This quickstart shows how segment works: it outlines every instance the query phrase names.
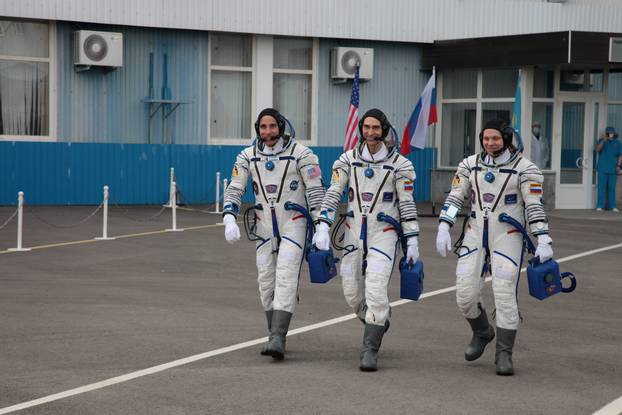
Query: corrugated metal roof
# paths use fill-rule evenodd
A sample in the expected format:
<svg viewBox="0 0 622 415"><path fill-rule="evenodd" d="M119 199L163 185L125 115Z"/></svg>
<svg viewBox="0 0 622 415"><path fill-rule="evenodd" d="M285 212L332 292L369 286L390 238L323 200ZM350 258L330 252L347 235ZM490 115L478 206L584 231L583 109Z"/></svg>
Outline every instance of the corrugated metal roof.
<svg viewBox="0 0 622 415"><path fill-rule="evenodd" d="M518 0L391 0L381 3L375 0L230 0L226 1L216 0L109 0L105 2L93 0L5 0L0 3L0 15L26 18L75 21L120 25L281 35L414 42L431 42L435 40L574 30L606 32L619 32L622 20L622 9L617 2L605 0L570 0L564 3Z"/></svg>

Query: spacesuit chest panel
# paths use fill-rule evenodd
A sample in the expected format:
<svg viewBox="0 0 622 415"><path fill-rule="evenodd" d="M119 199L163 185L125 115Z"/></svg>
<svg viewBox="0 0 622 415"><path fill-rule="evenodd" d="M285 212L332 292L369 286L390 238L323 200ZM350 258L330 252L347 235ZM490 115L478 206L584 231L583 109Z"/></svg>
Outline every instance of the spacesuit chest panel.
<svg viewBox="0 0 622 415"><path fill-rule="evenodd" d="M371 163L360 161L355 161L351 163L352 170L348 197L352 209L362 214L369 215L379 211L379 206L393 205L396 200L394 181L393 177L395 169L392 164L393 156L386 162Z"/></svg>
<svg viewBox="0 0 622 415"><path fill-rule="evenodd" d="M295 143L290 151L275 155L266 155L254 153L250 160L251 174L253 182L253 191L258 202L263 203L267 203L270 207L289 199L292 193L304 195L304 192L298 192L296 191L304 185L296 167L296 159L294 155ZM299 202L297 199L292 201Z"/></svg>
<svg viewBox="0 0 622 415"><path fill-rule="evenodd" d="M500 206L511 205L520 205L521 199L518 184L518 173L516 167L520 161L520 156L519 159L510 164L499 166L489 166L478 162L472 170L471 179L474 184L473 188L474 192L473 209L488 212L495 212Z"/></svg>

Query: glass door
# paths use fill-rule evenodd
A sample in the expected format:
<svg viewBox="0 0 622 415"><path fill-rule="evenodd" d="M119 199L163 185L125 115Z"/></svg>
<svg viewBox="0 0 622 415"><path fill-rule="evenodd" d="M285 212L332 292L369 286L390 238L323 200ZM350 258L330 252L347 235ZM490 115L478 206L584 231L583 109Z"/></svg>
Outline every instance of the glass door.
<svg viewBox="0 0 622 415"><path fill-rule="evenodd" d="M593 97L573 97L571 98L562 98L557 116L558 134L558 139L554 146L553 166L557 172L556 207L560 209L590 209L594 207L595 193L594 189L594 144L598 134L600 104L598 99Z"/></svg>

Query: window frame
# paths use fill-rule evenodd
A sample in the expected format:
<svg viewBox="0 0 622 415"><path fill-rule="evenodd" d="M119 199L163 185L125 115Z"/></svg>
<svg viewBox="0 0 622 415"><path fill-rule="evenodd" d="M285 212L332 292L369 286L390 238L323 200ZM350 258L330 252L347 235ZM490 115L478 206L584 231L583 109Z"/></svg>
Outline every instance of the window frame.
<svg viewBox="0 0 622 415"><path fill-rule="evenodd" d="M22 56L0 55L0 60L19 62L36 63L48 63L48 134L39 136L35 135L24 135L0 134L0 141L50 142L57 142L57 126L56 77L56 21L45 21L48 26L48 58ZM29 19L17 19L7 18L6 20L37 23L41 23L41 21Z"/></svg>
<svg viewBox="0 0 622 415"><path fill-rule="evenodd" d="M274 36L252 34L252 52L251 67L239 67L212 65L212 57L213 35L228 32L210 32L208 40L209 47L208 56L208 68L207 81L209 86L208 107L208 121L206 143L210 145L229 145L233 146L248 145L253 141L255 115L262 109L269 106L273 106L274 101L273 82L275 73L306 74L311 74L311 135L309 139L300 140L301 144L313 146L318 143L317 132L318 104L319 88L318 84L319 74L319 38L310 38L312 42L312 70L280 69L275 69L273 57L274 47ZM212 107L211 102L212 70L221 71L251 72L251 102L250 106L251 114L251 137L224 138L224 137L211 137L211 121ZM258 91L259 87L262 91L261 97ZM269 94L265 96L267 89Z"/></svg>
<svg viewBox="0 0 622 415"><path fill-rule="evenodd" d="M274 74L294 74L311 75L311 104L310 137L305 139L296 138L297 141L304 145L317 145L317 107L318 87L317 83L319 66L318 62L319 58L319 38L306 38L312 40L311 69L294 69L274 68L274 61L272 64L272 82L274 82ZM297 38L292 36L277 36L281 38ZM272 94L272 101L274 104L274 91ZM275 36L272 43L274 49L274 40Z"/></svg>
<svg viewBox="0 0 622 415"><path fill-rule="evenodd" d="M444 98L443 93L444 73L440 71L437 84L438 96L438 123L441 128L436 128L434 140L435 147L438 149L437 154L437 163L438 169L448 169L455 170L456 166L442 164L441 158L442 154L440 150L442 147L442 123L444 104L475 104L476 110L476 119L475 130L476 134L481 131L483 110L482 105L486 103L514 103L516 96L508 97L483 98L483 72L484 68L477 68L477 79L476 96L467 98ZM481 147L478 138L475 141L475 154L481 152ZM521 79L522 83L520 87L524 87L524 75ZM523 100L522 105L525 105L525 95L523 91ZM516 69L520 70L525 69L521 67Z"/></svg>
<svg viewBox="0 0 622 415"><path fill-rule="evenodd" d="M237 34L239 33L216 32L210 32L208 35L208 72L207 77L209 96L207 97L208 107L207 137L206 140L207 144L220 145L245 145L249 143L249 138L241 137L237 138L211 137L212 103L212 71L235 72L246 72L251 74L251 109L250 107L251 120L254 120L253 110L256 97L256 89L255 85L256 75L256 58L257 54L256 35L251 35L251 67L212 65L212 48L214 43L213 36L219 34ZM251 124L251 135L252 133L252 122Z"/></svg>

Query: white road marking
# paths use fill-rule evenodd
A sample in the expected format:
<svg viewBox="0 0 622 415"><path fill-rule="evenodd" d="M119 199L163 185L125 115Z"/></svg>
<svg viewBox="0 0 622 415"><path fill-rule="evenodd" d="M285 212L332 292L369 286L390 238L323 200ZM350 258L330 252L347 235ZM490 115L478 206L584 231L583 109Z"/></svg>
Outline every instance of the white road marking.
<svg viewBox="0 0 622 415"><path fill-rule="evenodd" d="M622 395L621 397L613 401L597 411L592 415L618 415L622 414Z"/></svg>
<svg viewBox="0 0 622 415"><path fill-rule="evenodd" d="M264 343L268 337L260 338L198 354L166 363L79 387L0 409L0 415L5 414L40 405L114 385L181 366L201 360L213 357ZM350 320L356 318L356 314L350 314L288 331L288 336L292 336ZM557 259L557 263L561 263L606 251L622 247L622 243L620 243ZM598 411L595 415L619 415L622 411L622 397ZM453 286L422 294L420 300L449 292L455 291L456 287ZM390 304L393 308L413 301L401 299ZM524 272L527 268L522 268L520 272ZM491 281L490 277L485 281Z"/></svg>

